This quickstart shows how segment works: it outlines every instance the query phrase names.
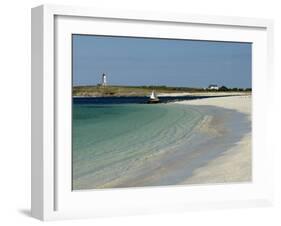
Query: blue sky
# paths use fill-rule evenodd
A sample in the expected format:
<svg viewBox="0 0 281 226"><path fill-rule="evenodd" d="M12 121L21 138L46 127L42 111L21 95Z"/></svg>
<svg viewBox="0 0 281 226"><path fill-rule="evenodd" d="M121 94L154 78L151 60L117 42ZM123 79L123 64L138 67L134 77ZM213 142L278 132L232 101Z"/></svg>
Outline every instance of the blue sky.
<svg viewBox="0 0 281 226"><path fill-rule="evenodd" d="M105 72L109 84L116 85L159 85L189 87L206 87L210 84L224 85L228 87L239 87L244 88L251 87L251 43L222 42L162 39L121 37L117 37L86 35L73 35L73 85L95 85L101 82L101 75Z"/></svg>

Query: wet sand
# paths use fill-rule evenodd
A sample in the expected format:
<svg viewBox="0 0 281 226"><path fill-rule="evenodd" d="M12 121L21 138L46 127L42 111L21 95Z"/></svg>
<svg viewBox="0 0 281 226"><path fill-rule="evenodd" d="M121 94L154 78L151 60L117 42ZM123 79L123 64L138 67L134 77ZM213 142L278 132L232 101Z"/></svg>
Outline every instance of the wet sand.
<svg viewBox="0 0 281 226"><path fill-rule="evenodd" d="M212 183L239 182L250 182L252 178L252 163L251 140L251 131L249 131L234 145L236 146L230 148L217 158L214 159L204 166L195 170L192 175L192 176L183 181L184 184ZM184 102L184 104L216 106L235 110L242 113L246 115L248 121L251 122L251 96L242 96L240 97L226 97L222 99L218 98L214 98L206 100L195 100L188 102ZM241 128L248 126L246 122L236 122L240 124Z"/></svg>

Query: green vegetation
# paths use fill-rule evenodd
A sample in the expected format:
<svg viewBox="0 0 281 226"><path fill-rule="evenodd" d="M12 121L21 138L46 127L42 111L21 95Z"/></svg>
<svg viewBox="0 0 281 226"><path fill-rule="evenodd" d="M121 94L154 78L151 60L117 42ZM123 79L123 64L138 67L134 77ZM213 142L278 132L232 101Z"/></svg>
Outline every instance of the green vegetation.
<svg viewBox="0 0 281 226"><path fill-rule="evenodd" d="M156 86L105 86L97 85L95 86L79 86L73 87L73 96L86 96L84 97L91 96L146 96L150 95L152 90L159 94L160 93L182 93L187 92L191 93L206 92L222 92L220 91L227 92L229 91L234 92L251 92L251 89L229 88L228 88L224 86L220 87L217 91L200 88L182 87L178 87Z"/></svg>
<svg viewBox="0 0 281 226"><path fill-rule="evenodd" d="M250 92L253 90L250 88L245 88L247 89L239 88L228 88L225 86L220 86L218 91L229 92L227 91L234 92Z"/></svg>

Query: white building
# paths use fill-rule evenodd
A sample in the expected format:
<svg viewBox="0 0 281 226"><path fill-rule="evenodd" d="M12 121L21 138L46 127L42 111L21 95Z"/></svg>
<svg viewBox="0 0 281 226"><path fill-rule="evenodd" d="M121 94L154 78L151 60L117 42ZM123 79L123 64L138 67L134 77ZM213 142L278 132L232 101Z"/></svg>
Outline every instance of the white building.
<svg viewBox="0 0 281 226"><path fill-rule="evenodd" d="M218 90L219 89L218 85L214 84L212 84L208 86L208 89L211 90Z"/></svg>
<svg viewBox="0 0 281 226"><path fill-rule="evenodd" d="M101 82L102 86L106 86L107 82L106 80L106 76L103 72L102 77L102 84Z"/></svg>

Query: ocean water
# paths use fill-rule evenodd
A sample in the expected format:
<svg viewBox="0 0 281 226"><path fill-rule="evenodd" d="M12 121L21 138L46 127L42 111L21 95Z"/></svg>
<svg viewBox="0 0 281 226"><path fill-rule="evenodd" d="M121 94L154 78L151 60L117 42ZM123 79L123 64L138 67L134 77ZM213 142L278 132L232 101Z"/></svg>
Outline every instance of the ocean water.
<svg viewBox="0 0 281 226"><path fill-rule="evenodd" d="M79 189L100 188L105 184L124 176L131 168L150 157L166 150L178 144L189 137L193 128L201 121L203 117L201 113L195 109L189 106L174 104L156 104L156 105L129 103L109 101L103 103L104 100L99 102L94 102L82 100L75 100L73 106L73 126L72 130L73 142L72 146L73 190Z"/></svg>

